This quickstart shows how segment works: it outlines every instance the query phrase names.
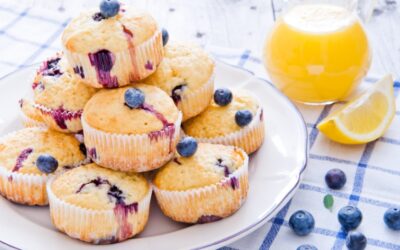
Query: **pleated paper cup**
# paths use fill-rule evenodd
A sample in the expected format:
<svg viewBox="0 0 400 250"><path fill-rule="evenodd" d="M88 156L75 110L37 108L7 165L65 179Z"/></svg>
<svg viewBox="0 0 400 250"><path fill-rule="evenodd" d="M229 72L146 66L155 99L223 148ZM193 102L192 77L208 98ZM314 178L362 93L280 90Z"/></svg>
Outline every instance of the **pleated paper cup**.
<svg viewBox="0 0 400 250"><path fill-rule="evenodd" d="M76 76L80 77L85 84L97 88L114 88L124 86L129 84L132 82L142 80L154 72L161 61L163 57L162 33L158 30L150 39L137 46L130 46L127 50L116 52L111 51L113 56L113 60L114 64L110 72L110 77L103 83L99 80L98 73L94 65L90 61L88 53L79 53L70 51L64 48L64 52L70 65L74 69Z"/></svg>
<svg viewBox="0 0 400 250"><path fill-rule="evenodd" d="M213 72L211 76L203 86L195 91L188 94L184 92L181 96L181 100L177 104L178 109L182 111L183 115L183 122L199 114L207 108L210 103L213 96L214 90L214 86L215 72Z"/></svg>
<svg viewBox="0 0 400 250"><path fill-rule="evenodd" d="M215 221L231 215L239 209L247 197L248 189L248 157L246 153L241 150L242 153L245 158L244 164L233 173L223 179L218 183L199 188L182 191L172 191L159 189L153 183L153 187L157 201L163 213L175 221L187 223L206 223Z"/></svg>
<svg viewBox="0 0 400 250"><path fill-rule="evenodd" d="M37 120L27 116L24 112L21 111L20 114L21 121L23 126L27 128L30 127L39 127L46 128L47 126L45 122Z"/></svg>
<svg viewBox="0 0 400 250"><path fill-rule="evenodd" d="M9 170L4 167L0 166L0 191L1 195L10 200L16 203L33 206L34 205L43 206L48 205L48 199L46 189L46 182L51 176L58 175L69 170L80 166L89 163L90 159L86 158L80 162L72 165L67 168L63 168L58 170L53 174L49 174L49 175L42 173L35 174L31 173L27 173L13 172Z"/></svg>
<svg viewBox="0 0 400 250"><path fill-rule="evenodd" d="M230 145L242 148L248 154L255 152L262 144L264 140L265 134L265 128L263 118L263 109L260 107L257 111L255 116L254 116L252 121L246 126L242 128L238 131L222 136L209 138L205 138L195 137L199 142L204 142L216 144Z"/></svg>
<svg viewBox="0 0 400 250"><path fill-rule="evenodd" d="M43 121L48 127L54 130L65 133L76 133L82 130L81 117L83 110L77 111L70 111L66 110L60 113L55 109L49 108L43 105L37 104L32 104L36 109L40 111ZM61 121L58 116L61 116ZM59 113L56 115L54 114Z"/></svg>
<svg viewBox="0 0 400 250"><path fill-rule="evenodd" d="M180 137L180 128L182 116L180 111L178 117L173 126L157 131L146 134L130 135L104 132L92 127L82 118L85 144L90 158L96 163L101 166L119 171L136 172L143 172L157 169L173 158L175 151L175 147Z"/></svg>
<svg viewBox="0 0 400 250"><path fill-rule="evenodd" d="M17 172L13 172L9 170L4 167L0 166L0 191L1 195L7 199L19 204L44 206L48 204L48 201L46 191L46 183L48 176L45 174L26 174Z"/></svg>
<svg viewBox="0 0 400 250"><path fill-rule="evenodd" d="M95 210L81 207L67 202L57 197L52 190L51 186L54 180L54 177L47 182L47 190L49 198L50 211L50 215L53 225L59 230L65 233L70 237L94 244L108 244L123 241L131 238L142 231L147 223L148 219L152 191L151 186L145 197L136 204L125 206L121 204L117 205L112 209Z"/></svg>

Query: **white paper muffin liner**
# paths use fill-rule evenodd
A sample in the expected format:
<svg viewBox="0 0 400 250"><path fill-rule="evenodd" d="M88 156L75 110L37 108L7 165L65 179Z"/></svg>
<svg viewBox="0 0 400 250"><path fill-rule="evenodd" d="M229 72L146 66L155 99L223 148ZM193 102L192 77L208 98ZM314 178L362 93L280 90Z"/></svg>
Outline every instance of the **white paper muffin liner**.
<svg viewBox="0 0 400 250"><path fill-rule="evenodd" d="M163 52L162 35L160 31L157 31L150 39L137 46L131 46L126 50L118 52L111 51L113 54L114 64L110 72L111 77L116 77L118 82L118 86L109 86L105 88L114 88L127 85L134 81L142 80L154 72L161 61L163 57ZM64 52L72 69L73 68L78 68L83 70L83 75L76 73L75 75L82 79L87 85L97 88L104 88L98 79L96 68L91 64L88 53L79 53L70 51L64 48ZM127 43L131 42L127 38Z"/></svg>
<svg viewBox="0 0 400 250"><path fill-rule="evenodd" d="M46 182L50 176L52 176L55 174L46 175L47 174L30 174L17 172L13 172L9 170L4 167L0 166L0 193L6 198L14 202L21 204L29 205L33 206L34 205L44 206L48 204L48 200L46 190ZM55 173L57 175L90 162L90 159L87 158L82 161L73 165L71 165L68 169L64 168L59 170Z"/></svg>
<svg viewBox="0 0 400 250"><path fill-rule="evenodd" d="M33 105L36 109L40 111L43 120L46 125L50 128L57 131L65 133L76 133L82 130L81 117L83 111L71 111L65 110L61 116L65 117L65 122L66 128L61 128L57 123L52 114L57 111L55 109L49 108L43 105L34 103Z"/></svg>
<svg viewBox="0 0 400 250"><path fill-rule="evenodd" d="M90 162L90 158L85 158L85 159L72 165L67 169L65 168L57 170L54 174L50 174L48 175L44 174L22 173L18 171L14 172L0 165L0 194L9 200L20 204L31 205L35 205L44 206L48 204L48 201L46 189L46 182L50 176L55 174L57 175L76 167L86 164ZM2 137L1 140L13 135L18 131L14 131ZM38 128L45 130L48 128L42 127Z"/></svg>
<svg viewBox="0 0 400 250"><path fill-rule="evenodd" d="M153 137L149 134L128 135L124 134L110 133L99 130L92 127L83 119L82 120L84 135L84 139L86 147L92 160L99 165L108 168L121 171L127 171L140 172L149 171L160 167L169 161L174 155L175 151L175 147L180 137L180 128L182 115L180 111L178 117L173 126L174 130L173 136L169 137L171 132L169 128L156 131L157 136Z"/></svg>
<svg viewBox="0 0 400 250"><path fill-rule="evenodd" d="M46 128L47 126L45 122L39 121L35 119L33 119L29 117L23 112L21 110L20 115L21 121L23 126L27 128L30 127L41 127Z"/></svg>
<svg viewBox="0 0 400 250"><path fill-rule="evenodd" d="M47 174L27 174L16 172L10 171L4 167L0 166L0 193L7 199L20 204L46 206L48 202L46 191Z"/></svg>
<svg viewBox="0 0 400 250"><path fill-rule="evenodd" d="M54 178L51 178L47 184L47 190L49 198L50 214L53 225L59 230L65 233L70 237L94 244L107 244L119 242L128 239L141 232L144 228L148 220L152 190L151 186L144 198L137 203L137 211L121 211L117 208L111 209L98 210L83 208L60 199L54 194L51 188Z"/></svg>
<svg viewBox="0 0 400 250"><path fill-rule="evenodd" d="M238 131L223 136L208 138L194 137L200 142L204 142L216 144L230 145L239 147L243 149L248 154L250 154L257 150L262 144L264 140L265 132L263 113L263 108L259 107L252 121L246 126L242 128Z"/></svg>
<svg viewBox="0 0 400 250"><path fill-rule="evenodd" d="M213 72L205 84L195 91L188 94L184 92L181 96L181 100L177 104L178 109L182 110L183 116L183 121L185 121L192 117L196 116L206 109L210 102L213 96L214 90L215 69L213 69Z"/></svg>
<svg viewBox="0 0 400 250"><path fill-rule="evenodd" d="M159 189L153 183L153 189L159 205L164 214L176 221L188 223L205 223L215 221L229 216L238 210L246 199L248 190L248 157L246 153L241 150L242 154L245 156L245 160L242 166L233 173L223 179L218 183L200 188L193 189L182 191L171 191Z"/></svg>

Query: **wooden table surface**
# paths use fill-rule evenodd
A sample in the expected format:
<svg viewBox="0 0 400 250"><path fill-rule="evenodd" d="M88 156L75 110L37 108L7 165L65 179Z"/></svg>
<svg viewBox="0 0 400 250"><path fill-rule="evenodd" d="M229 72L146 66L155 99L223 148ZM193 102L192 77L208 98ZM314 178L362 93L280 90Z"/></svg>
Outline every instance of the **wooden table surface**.
<svg viewBox="0 0 400 250"><path fill-rule="evenodd" d="M232 48L248 49L252 50L252 55L260 57L265 37L273 25L275 17L279 15L282 3L292 0L120 0L125 3L132 4L149 11L157 20L161 26L167 28L172 39L190 41L195 41L203 45L209 45ZM357 0L373 7L373 15L365 25L373 52L373 59L370 74L379 76L391 72L395 78L400 79L400 0ZM97 8L99 0L95 1L91 0L14 0L19 3L55 9L62 9L74 16L81 9L92 7ZM1 0L6 2L11 0Z"/></svg>
<svg viewBox="0 0 400 250"><path fill-rule="evenodd" d="M205 45L213 45L225 47L252 49L252 56L260 56L265 37L273 25L275 16L279 14L280 9L278 0L205 0L135 0L131 2L148 10L154 15L161 25L167 28L174 39L193 40ZM372 17L365 25L370 41L373 52L373 61L370 72L379 75L387 73L392 73L396 79L400 78L400 5L400 0L380 0L375 7Z"/></svg>

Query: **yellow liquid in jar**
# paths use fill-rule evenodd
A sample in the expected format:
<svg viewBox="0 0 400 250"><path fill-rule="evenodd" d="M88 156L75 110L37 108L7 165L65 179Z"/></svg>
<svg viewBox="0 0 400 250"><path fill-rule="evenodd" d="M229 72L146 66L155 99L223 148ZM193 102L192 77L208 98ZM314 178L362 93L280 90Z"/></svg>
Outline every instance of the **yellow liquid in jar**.
<svg viewBox="0 0 400 250"><path fill-rule="evenodd" d="M294 100L307 103L324 103L342 100L358 85L369 69L371 58L368 42L365 32L358 18L344 8L336 6L323 4L308 4L295 7L278 20L266 42L264 49L265 66L274 84L288 96Z"/></svg>

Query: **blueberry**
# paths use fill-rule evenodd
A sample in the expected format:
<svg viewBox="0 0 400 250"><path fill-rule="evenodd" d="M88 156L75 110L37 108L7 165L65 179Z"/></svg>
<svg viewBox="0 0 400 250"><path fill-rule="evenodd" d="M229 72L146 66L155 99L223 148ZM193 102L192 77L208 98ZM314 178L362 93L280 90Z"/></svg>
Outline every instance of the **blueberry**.
<svg viewBox="0 0 400 250"><path fill-rule="evenodd" d="M318 248L312 245L306 244L302 245L301 245L295 250L318 250Z"/></svg>
<svg viewBox="0 0 400 250"><path fill-rule="evenodd" d="M143 105L143 104L145 100L145 96L143 92L139 89L134 88L131 88L127 89L124 96L125 102L126 105L131 108L137 108Z"/></svg>
<svg viewBox="0 0 400 250"><path fill-rule="evenodd" d="M52 156L48 154L42 154L37 158L36 165L41 172L48 173L50 173L55 172L58 166L58 161Z"/></svg>
<svg viewBox="0 0 400 250"><path fill-rule="evenodd" d="M362 214L360 210L356 207L352 206L346 206L342 208L341 208L338 213L338 219L343 228L347 231L355 229L359 226L362 220Z"/></svg>
<svg viewBox="0 0 400 250"><path fill-rule="evenodd" d="M400 230L400 208L398 207L392 207L387 210L384 215L384 221L385 223L390 229L395 230Z"/></svg>
<svg viewBox="0 0 400 250"><path fill-rule="evenodd" d="M179 154L184 157L189 157L193 155L196 151L198 146L197 141L192 137L186 137L182 139L181 140L177 145L177 147L176 147Z"/></svg>
<svg viewBox="0 0 400 250"><path fill-rule="evenodd" d="M214 99L215 103L219 105L220 106L225 106L229 104L232 100L232 93L229 89L225 88L219 88L221 89L217 89L214 93Z"/></svg>
<svg viewBox="0 0 400 250"><path fill-rule="evenodd" d="M253 116L251 112L248 110L240 110L236 112L235 116L235 120L238 126L243 127L247 125L251 122Z"/></svg>
<svg viewBox="0 0 400 250"><path fill-rule="evenodd" d="M164 46L168 43L169 39L169 34L167 30L163 28L162 31L162 38L163 46Z"/></svg>
<svg viewBox="0 0 400 250"><path fill-rule="evenodd" d="M367 244L367 240L365 236L362 233L358 232L350 232L347 236L346 241L346 245L349 250L361 250L365 249Z"/></svg>
<svg viewBox="0 0 400 250"><path fill-rule="evenodd" d="M311 213L308 212L303 210L299 210L292 214L289 220L289 226L290 226L296 235L303 236L307 235L311 233L314 227L315 223L314 219Z"/></svg>
<svg viewBox="0 0 400 250"><path fill-rule="evenodd" d="M112 17L118 14L120 7L120 3L116 0L102 0L100 4L100 10L102 15L106 18Z"/></svg>
<svg viewBox="0 0 400 250"><path fill-rule="evenodd" d="M325 176L325 181L329 188L334 189L341 189L345 184L347 179L345 174L342 170L338 169L335 168L328 171Z"/></svg>

